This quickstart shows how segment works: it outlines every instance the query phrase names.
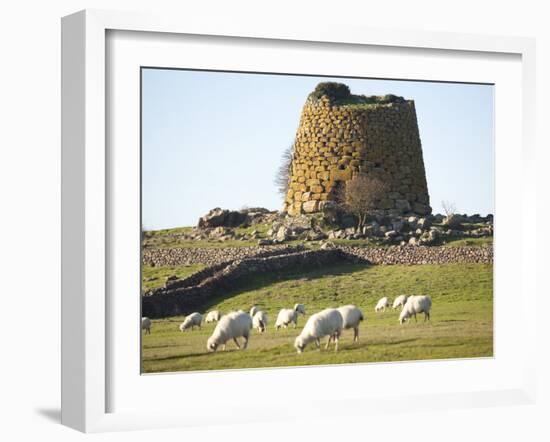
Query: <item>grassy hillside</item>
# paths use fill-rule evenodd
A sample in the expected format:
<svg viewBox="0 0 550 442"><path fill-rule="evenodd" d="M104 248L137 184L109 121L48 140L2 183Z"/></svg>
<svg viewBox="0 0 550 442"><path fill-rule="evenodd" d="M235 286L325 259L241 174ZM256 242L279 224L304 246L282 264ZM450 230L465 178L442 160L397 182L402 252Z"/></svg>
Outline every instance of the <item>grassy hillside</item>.
<svg viewBox="0 0 550 442"><path fill-rule="evenodd" d="M142 272L142 291L146 291L155 288L164 286L167 278L173 276L181 279L189 276L203 269L206 265L199 264L191 265L169 266L165 266L153 267L149 265L142 264L141 268Z"/></svg>
<svg viewBox="0 0 550 442"><path fill-rule="evenodd" d="M493 351L492 264L465 264L398 266L371 266L343 264L306 272L291 271L277 274L260 274L242 281L235 289L206 304L203 310L218 309L224 312L237 309L247 310L256 303L268 312L270 320L267 333L261 335L253 330L247 351L237 351L233 343L228 343L228 351L206 352L206 341L212 332L215 324L209 324L198 330L181 333L178 328L183 318L175 318L153 321L152 334L142 336L142 371L149 372L310 365L340 363L492 356ZM295 302L305 302L308 315L327 307L353 303L363 309L366 318L361 327L359 343L352 343L353 331L344 332L339 352L315 350L313 346L308 346L303 354L298 355L293 347L294 338L298 335L307 318L299 317L299 328L277 331L273 327L279 308L291 307ZM432 322L424 323L422 314L417 322L400 326L397 320L399 311L374 314L374 305L381 296L393 298L401 293L428 294L433 299Z"/></svg>

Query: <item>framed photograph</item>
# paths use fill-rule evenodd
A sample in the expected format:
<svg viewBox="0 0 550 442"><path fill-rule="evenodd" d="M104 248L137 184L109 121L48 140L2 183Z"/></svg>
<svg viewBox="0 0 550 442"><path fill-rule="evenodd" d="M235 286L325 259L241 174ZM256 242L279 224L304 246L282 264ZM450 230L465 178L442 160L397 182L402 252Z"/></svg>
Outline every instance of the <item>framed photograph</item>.
<svg viewBox="0 0 550 442"><path fill-rule="evenodd" d="M219 27L204 21L87 10L63 18L62 351L62 422L83 432L313 418L327 405L337 417L422 408L432 410L534 402L535 389L535 325L528 312L535 301L533 243L521 240L534 213L534 178L527 173L534 156L534 41L520 38L334 28L321 34L316 28L262 27L234 23ZM248 407L242 416L224 413L224 409ZM261 407L248 406L261 390ZM193 401L184 401L173 391L182 392ZM391 379L416 379L408 384ZM322 388L337 382L338 389Z"/></svg>

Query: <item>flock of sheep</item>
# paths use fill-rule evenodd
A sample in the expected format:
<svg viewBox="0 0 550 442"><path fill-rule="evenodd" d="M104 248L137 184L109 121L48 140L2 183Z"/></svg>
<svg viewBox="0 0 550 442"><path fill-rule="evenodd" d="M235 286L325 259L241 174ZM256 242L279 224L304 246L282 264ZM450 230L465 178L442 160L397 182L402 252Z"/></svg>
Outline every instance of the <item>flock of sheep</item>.
<svg viewBox="0 0 550 442"><path fill-rule="evenodd" d="M364 317L362 311L354 305L347 305L337 308L328 308L310 316L301 332L295 339L294 346L298 353L302 352L308 344L315 342L317 348L320 348L320 338L328 337L325 348L329 349L329 343L334 342L335 350L338 350L338 342L343 330L354 329L354 343L359 337L359 326ZM264 311L253 305L249 313L239 310L223 315L217 310L208 312L205 319L205 323L218 322L205 347L210 351L216 351L220 345L224 350L228 341L233 340L238 348L242 348L237 339L243 337L242 349L246 349L251 329L255 328L258 332L263 333L267 330L268 316ZM413 296L400 295L394 301L392 306L388 297L381 298L376 305L375 312L385 311L391 305L393 309L402 308L398 321L402 324L410 319L420 313L424 313L425 321L430 319L430 311L432 302L429 296ZM291 309L281 309L275 323L275 329L286 328L292 323L296 328L299 314L306 316L304 304L297 304ZM203 317L200 313L196 312L187 316L179 327L182 332L196 327L201 328ZM143 317L141 326L147 335L151 333L151 319Z"/></svg>

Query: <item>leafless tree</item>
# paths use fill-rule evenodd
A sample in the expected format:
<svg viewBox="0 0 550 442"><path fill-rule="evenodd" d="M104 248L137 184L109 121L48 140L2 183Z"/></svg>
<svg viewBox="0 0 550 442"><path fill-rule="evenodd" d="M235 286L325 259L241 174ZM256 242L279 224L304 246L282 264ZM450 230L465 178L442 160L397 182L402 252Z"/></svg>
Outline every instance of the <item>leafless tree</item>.
<svg viewBox="0 0 550 442"><path fill-rule="evenodd" d="M355 215L358 221L357 228L362 228L365 224L368 216L372 214L378 210L380 201L383 199L388 190L387 185L380 179L363 174L357 174L349 180L342 186L338 197L340 204L346 211Z"/></svg>
<svg viewBox="0 0 550 442"><path fill-rule="evenodd" d="M287 194L290 176L290 170L292 162L293 156L293 146L291 145L283 152L280 165L275 175L274 182L278 189L279 194L284 198L285 198Z"/></svg>
<svg viewBox="0 0 550 442"><path fill-rule="evenodd" d="M444 211L447 217L448 217L456 213L456 205L453 203L449 201L442 201L442 204L441 202Z"/></svg>

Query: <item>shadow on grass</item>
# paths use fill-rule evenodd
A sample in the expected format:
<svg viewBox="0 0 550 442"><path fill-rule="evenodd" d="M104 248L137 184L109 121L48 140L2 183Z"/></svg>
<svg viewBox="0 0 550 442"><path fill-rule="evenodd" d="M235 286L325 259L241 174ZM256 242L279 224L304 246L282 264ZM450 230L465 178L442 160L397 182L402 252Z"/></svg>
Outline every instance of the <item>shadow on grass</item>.
<svg viewBox="0 0 550 442"><path fill-rule="evenodd" d="M194 353L177 355L172 355L163 357L147 358L143 358L143 361L154 362L175 360L182 359L187 359L206 356L210 355L213 357L221 357L216 355L222 355L226 354L228 355L236 351L239 352L244 350L238 350L235 346L234 348L229 348L225 350L218 350L214 352L205 351L205 352ZM248 351L247 349L243 351Z"/></svg>
<svg viewBox="0 0 550 442"><path fill-rule="evenodd" d="M210 355L218 359L228 356L235 352L239 352L244 351L248 353L256 354L268 353L271 355L281 355L289 353L289 349L292 349L291 353L295 353L291 344L287 345L282 345L267 349L252 349L240 350L235 347L229 348L225 350L219 350L215 352L205 352L165 356L166 357L144 358L142 362L154 362L180 360L202 357ZM404 339L387 342L377 341L373 342L364 340L357 343L347 342L341 343L338 352L353 352L368 349L369 347L390 346L405 344L417 341L419 340L415 338ZM326 341L322 341L320 350L317 349L313 343L308 352L312 351L334 353L334 348L332 343L328 350L325 347Z"/></svg>
<svg viewBox="0 0 550 442"><path fill-rule="evenodd" d="M258 290L269 286L276 283L294 281L299 282L310 282L317 279L325 277L347 275L372 267L368 264L358 264L342 262L331 266L315 267L304 267L296 269L247 275L236 279L233 283L233 287L229 289L222 295L214 296L209 299L204 301L199 307L207 310L223 301L227 299L246 292Z"/></svg>
<svg viewBox="0 0 550 442"><path fill-rule="evenodd" d="M363 345L361 346L356 344L356 348L364 348L372 346L390 346L410 343L413 342L418 341L418 338L407 338L409 339L405 339L390 341L368 341Z"/></svg>

